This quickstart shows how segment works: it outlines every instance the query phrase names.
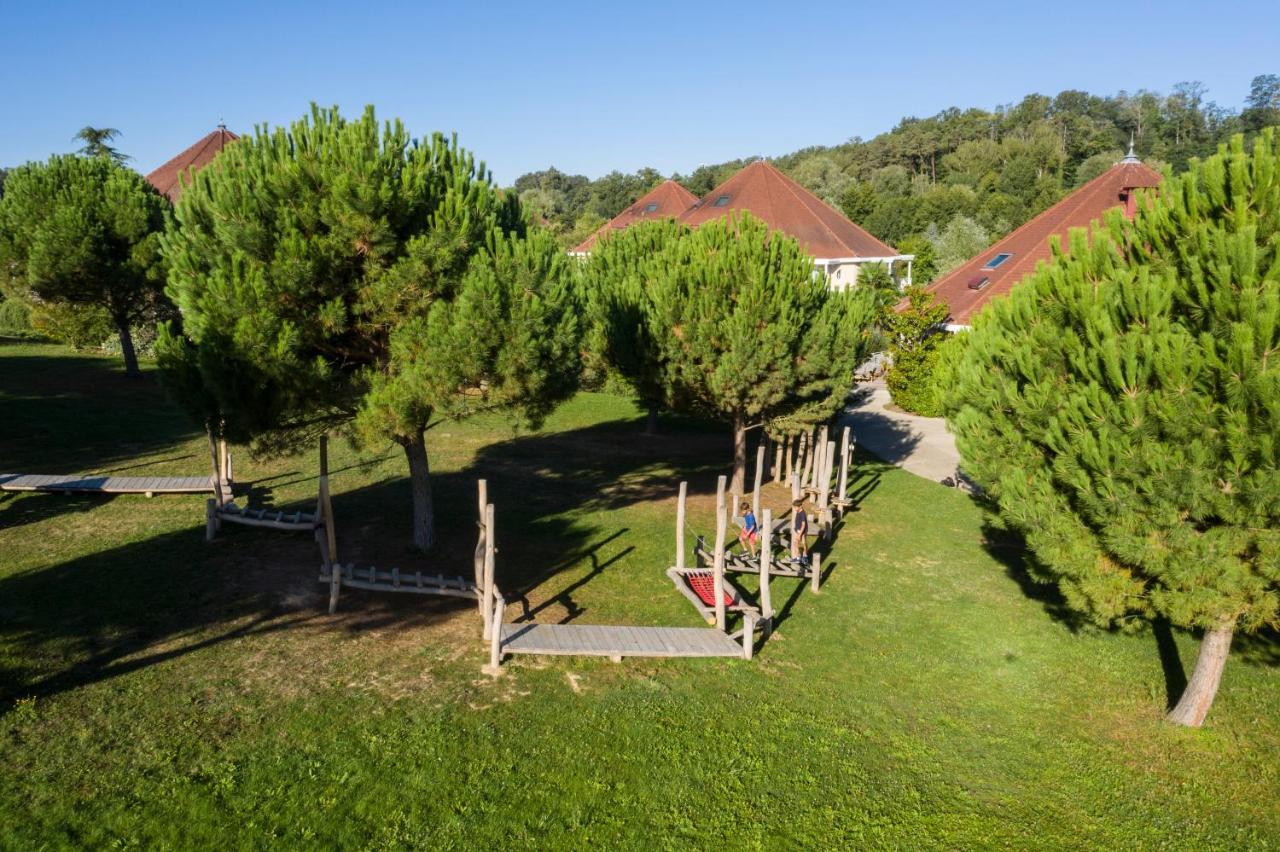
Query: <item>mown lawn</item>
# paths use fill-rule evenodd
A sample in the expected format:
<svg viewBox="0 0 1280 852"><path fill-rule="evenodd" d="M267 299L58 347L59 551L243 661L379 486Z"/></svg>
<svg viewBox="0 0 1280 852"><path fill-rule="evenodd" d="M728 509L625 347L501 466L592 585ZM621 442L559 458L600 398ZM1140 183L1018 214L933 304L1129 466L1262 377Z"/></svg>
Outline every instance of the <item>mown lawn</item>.
<svg viewBox="0 0 1280 852"><path fill-rule="evenodd" d="M963 495L862 458L857 482L865 497L839 533L821 595L778 580L779 629L754 662L514 658L496 681L479 672L486 658L474 605L347 591L336 616L327 615L310 538L231 527L214 545L203 542L203 497L0 495L0 842L6 848L125 845L172 848L289 846L622 847L1255 847L1280 843L1280 650L1272 637L1238 644L1206 729L1186 732L1161 722L1169 692L1194 660L1194 638L1176 633L1105 634L1072 624L1049 593L1025 580L1018 543L988 526L980 508ZM403 458L392 447L361 455L337 441L331 455L342 560L466 573L474 540L475 478L486 476L497 509L499 582L510 600L523 595L539 620L696 626L702 622L662 575L672 558L674 491L684 477L695 494L690 525L706 530L725 437L696 423L666 421L662 438L642 439L640 412L617 396L580 394L537 433L516 434L499 418L437 428L429 437L442 546L432 558L408 551L409 496ZM0 471L204 474L206 444L148 379L127 381L113 362L47 345L0 343ZM315 454L262 462L238 450L235 468L256 501L304 507L315 499Z"/></svg>

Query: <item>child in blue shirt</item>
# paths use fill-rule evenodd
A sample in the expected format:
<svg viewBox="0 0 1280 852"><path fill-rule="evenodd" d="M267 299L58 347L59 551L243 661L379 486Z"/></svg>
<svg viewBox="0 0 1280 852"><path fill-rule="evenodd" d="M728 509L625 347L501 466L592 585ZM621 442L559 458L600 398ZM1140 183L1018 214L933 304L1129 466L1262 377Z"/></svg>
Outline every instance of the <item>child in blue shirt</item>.
<svg viewBox="0 0 1280 852"><path fill-rule="evenodd" d="M743 501L740 506L740 510L743 516L743 525L739 535L739 540L750 552L752 556L756 556L756 544L759 540L760 534L758 524L750 503Z"/></svg>

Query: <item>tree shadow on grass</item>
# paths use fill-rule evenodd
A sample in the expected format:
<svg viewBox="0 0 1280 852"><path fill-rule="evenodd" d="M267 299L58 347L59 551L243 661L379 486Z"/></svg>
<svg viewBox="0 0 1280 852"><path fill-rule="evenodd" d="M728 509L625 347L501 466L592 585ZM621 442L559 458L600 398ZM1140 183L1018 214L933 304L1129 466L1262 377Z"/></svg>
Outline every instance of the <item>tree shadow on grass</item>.
<svg viewBox="0 0 1280 852"><path fill-rule="evenodd" d="M1018 533L1000 524L990 512L990 506L981 497L971 497L987 512L982 527L984 549L1004 567L1006 575L1016 583L1024 596L1040 604L1048 615L1065 626L1073 633L1078 632L1087 626L1087 620L1069 607L1057 585L1034 576L1031 570L1031 561L1034 557L1027 548L1024 538Z"/></svg>
<svg viewBox="0 0 1280 852"><path fill-rule="evenodd" d="M175 447L201 434L165 396L153 370L135 378L126 376L117 362L99 357L67 355L64 349L51 349L50 355L6 354L7 344L0 343L0 397L5 405L4 417L0 419L0 457L7 472L70 474L105 470L116 464ZM207 472L207 463L195 460L200 473ZM41 469L23 469L37 464Z"/></svg>
<svg viewBox="0 0 1280 852"><path fill-rule="evenodd" d="M39 523L64 514L82 514L108 503L118 495L111 494L91 494L77 493L63 494L43 492L0 492L0 532L11 531L24 525Z"/></svg>
<svg viewBox="0 0 1280 852"><path fill-rule="evenodd" d="M200 501L192 500L192 527L96 552L53 566L0 577L0 639L23 650L0 666L0 713L22 696L50 696L245 637L309 628L323 631L409 630L431 626L475 605L474 601L344 590L336 617L327 616L327 595L319 582L320 554L310 535L226 526L216 542L205 544ZM341 471L334 474L337 557L344 563L472 577L476 534L476 479L488 479L490 499L497 505L498 585L514 599L525 597L558 573L590 559L593 570L553 598L576 617L584 611L572 596L632 550L619 540L629 531L594 522L590 516L673 495L681 478L689 481L691 494L710 494L727 453L728 436L698 430L635 441L643 420L636 417L564 432L523 436L485 446L466 469L432 476L439 547L429 556L409 547L410 488L407 478L392 479L342 492ZM46 519L55 494L26 501ZM91 509L98 504L57 495L58 506ZM254 495L270 499L269 487Z"/></svg>

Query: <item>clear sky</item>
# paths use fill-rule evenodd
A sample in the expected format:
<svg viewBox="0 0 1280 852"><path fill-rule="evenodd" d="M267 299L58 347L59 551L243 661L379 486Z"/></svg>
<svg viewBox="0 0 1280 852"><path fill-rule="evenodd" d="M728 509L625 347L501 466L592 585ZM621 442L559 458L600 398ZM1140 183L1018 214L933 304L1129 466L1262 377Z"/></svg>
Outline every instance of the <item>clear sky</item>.
<svg viewBox="0 0 1280 852"><path fill-rule="evenodd" d="M0 166L73 150L72 135L85 124L120 128L119 146L146 173L222 122L238 133L299 118L312 100L353 113L372 102L382 117L401 117L414 135L452 131L491 166L500 183L548 165L591 176L650 165L666 173L748 155L774 155L887 131L904 115L927 116L951 105L991 108L1035 91L1051 95L1071 87L1101 94L1146 88L1164 92L1181 80L1200 80L1219 104L1239 108L1253 75L1280 72L1280 15L1275 2L1062 3L806 2L677 2L509 3L252 2L178 3L11 2L0 12Z"/></svg>

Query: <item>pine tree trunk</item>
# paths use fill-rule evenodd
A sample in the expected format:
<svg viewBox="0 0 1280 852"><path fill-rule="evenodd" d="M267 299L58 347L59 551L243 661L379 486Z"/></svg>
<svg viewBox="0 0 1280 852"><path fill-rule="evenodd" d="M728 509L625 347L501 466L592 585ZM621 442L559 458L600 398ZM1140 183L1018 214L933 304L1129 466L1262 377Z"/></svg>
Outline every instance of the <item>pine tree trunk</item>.
<svg viewBox="0 0 1280 852"><path fill-rule="evenodd" d="M1214 700L1229 651L1235 624L1228 622L1205 632L1203 637L1193 673L1178 703L1166 718L1178 724L1195 727L1201 726Z"/></svg>
<svg viewBox="0 0 1280 852"><path fill-rule="evenodd" d="M117 328L125 367L126 375L131 376L140 376L139 367L128 321L117 321Z"/></svg>
<svg viewBox="0 0 1280 852"><path fill-rule="evenodd" d="M732 479L730 490L732 494L742 494L745 486L745 475L747 450L746 429L742 416L735 416L733 426L734 456L734 463Z"/></svg>
<svg viewBox="0 0 1280 852"><path fill-rule="evenodd" d="M647 436L656 436L658 424L658 406L655 404L650 404L647 413L646 426L644 434Z"/></svg>
<svg viewBox="0 0 1280 852"><path fill-rule="evenodd" d="M413 538L415 546L421 550L428 552L435 544L434 518L429 463L423 434L419 432L416 436L397 439L404 449L409 465L413 502Z"/></svg>

